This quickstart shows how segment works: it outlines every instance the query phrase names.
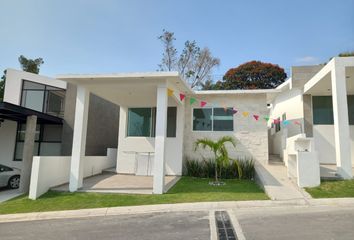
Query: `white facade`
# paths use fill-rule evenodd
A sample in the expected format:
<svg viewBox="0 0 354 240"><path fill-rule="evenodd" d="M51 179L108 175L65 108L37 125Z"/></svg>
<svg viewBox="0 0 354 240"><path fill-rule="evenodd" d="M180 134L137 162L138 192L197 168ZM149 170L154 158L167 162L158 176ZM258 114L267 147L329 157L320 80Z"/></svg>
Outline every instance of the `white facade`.
<svg viewBox="0 0 354 240"><path fill-rule="evenodd" d="M6 81L3 101L16 105L20 106L21 104L22 85L24 80L32 82L51 86L63 89L66 89L66 82L52 78L13 69L6 69ZM12 167L21 168L23 162L19 161L14 161L15 157L15 151L17 128L17 122L8 120L4 120L1 124L0 129L0 163Z"/></svg>
<svg viewBox="0 0 354 240"><path fill-rule="evenodd" d="M304 69L298 68L292 76L286 88L283 86L282 92L273 99L270 114L271 119L280 119L284 113L287 120L296 121L301 124L281 125L281 131L275 132L274 126L270 131L270 154L278 154L282 157L282 151L287 147L283 144L285 138L304 133L308 137L313 137L314 147L317 151L319 164L336 164L338 174L344 178L352 178L352 168L354 161L354 125L349 125L349 118L354 117L352 111L348 113L348 108L347 95L354 95L354 57L349 57L339 58L335 57L328 64L321 68L314 66L314 68L304 67ZM327 123L323 124L314 121L314 118L318 117L317 112L314 112L313 99L322 96L331 96L332 104L333 123ZM294 82L294 77L301 80Z"/></svg>

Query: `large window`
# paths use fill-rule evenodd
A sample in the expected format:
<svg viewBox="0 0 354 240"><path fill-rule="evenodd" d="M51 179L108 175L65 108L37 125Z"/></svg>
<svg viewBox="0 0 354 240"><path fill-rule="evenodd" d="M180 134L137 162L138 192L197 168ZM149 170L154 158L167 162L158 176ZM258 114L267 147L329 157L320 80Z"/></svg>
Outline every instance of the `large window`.
<svg viewBox="0 0 354 240"><path fill-rule="evenodd" d="M128 118L127 137L155 137L156 113L156 108L128 108ZM168 107L167 112L167 122L166 137L176 137L176 125L177 107Z"/></svg>
<svg viewBox="0 0 354 240"><path fill-rule="evenodd" d="M223 108L196 108L194 109L193 110L193 131L233 131L233 115L232 108L227 108L226 110Z"/></svg>
<svg viewBox="0 0 354 240"><path fill-rule="evenodd" d="M334 122L333 116L333 112L332 97L330 96L314 96L312 97L313 117L313 124L324 125L332 125ZM348 111L349 123L350 125L354 125L354 95L348 95L347 97L348 107Z"/></svg>
<svg viewBox="0 0 354 240"><path fill-rule="evenodd" d="M35 110L41 112L56 116L63 117L64 112L64 108L65 90L58 88L33 82L24 80L23 82L22 91L21 102L21 106Z"/></svg>
<svg viewBox="0 0 354 240"><path fill-rule="evenodd" d="M60 155L62 130L62 125L43 125L37 124L35 135L34 156L56 156ZM25 137L26 125L24 124L18 124L14 160L17 161L21 161L22 159L23 149Z"/></svg>

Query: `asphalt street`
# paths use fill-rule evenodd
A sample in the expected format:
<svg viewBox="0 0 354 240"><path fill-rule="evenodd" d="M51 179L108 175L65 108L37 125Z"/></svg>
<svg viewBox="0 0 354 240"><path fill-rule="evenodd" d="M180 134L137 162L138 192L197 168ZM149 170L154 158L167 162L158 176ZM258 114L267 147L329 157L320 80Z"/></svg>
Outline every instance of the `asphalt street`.
<svg viewBox="0 0 354 240"><path fill-rule="evenodd" d="M201 211L197 212L175 212L108 216L46 220L0 223L0 240L7 240L39 240L43 239L50 240L66 239L71 240L97 240L115 239L128 240L142 239L153 240L167 240L186 239L191 240L210 239L211 233L210 225L209 211ZM276 240L280 239L293 240L297 239L306 240L320 239L325 240L354 240L354 207L319 206L300 206L286 207L265 207L234 209L228 209L228 213L238 222L237 233L242 232L247 240L257 239L262 240Z"/></svg>

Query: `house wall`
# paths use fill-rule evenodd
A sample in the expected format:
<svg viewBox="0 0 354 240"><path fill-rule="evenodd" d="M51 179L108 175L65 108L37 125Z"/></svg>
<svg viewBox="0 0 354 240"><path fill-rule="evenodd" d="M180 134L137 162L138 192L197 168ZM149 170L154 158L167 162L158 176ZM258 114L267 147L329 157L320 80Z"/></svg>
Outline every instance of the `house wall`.
<svg viewBox="0 0 354 240"><path fill-rule="evenodd" d="M4 97L3 101L17 105L21 105L21 96L22 84L23 80L26 80L42 84L50 85L59 88L66 89L66 82L48 77L26 72L12 69L6 69L6 81L4 93ZM13 161L15 152L16 136L17 126L17 122L5 120L1 125L0 130L0 163L11 167L22 168L22 161Z"/></svg>
<svg viewBox="0 0 354 240"><path fill-rule="evenodd" d="M320 163L331 164L336 164L336 158L334 138L334 126L332 125L314 125L313 128L313 132L315 144L315 148L318 153ZM353 165L354 167L354 126L350 125L352 126L349 126L350 130L351 146L351 157Z"/></svg>
<svg viewBox="0 0 354 240"><path fill-rule="evenodd" d="M70 169L71 157L67 156L67 157L60 156L48 157L38 156L34 157L33 161L30 186L29 199L36 199L40 196L46 192L52 187L60 185L69 182L70 176ZM84 168L83 177L87 177L101 173L103 169L113 167L116 163L116 149L107 149L107 156L85 156L83 160Z"/></svg>
<svg viewBox="0 0 354 240"><path fill-rule="evenodd" d="M117 172L125 174L135 174L135 166L136 158L145 158L146 162L148 157L146 152L150 152L151 165L155 159L153 155L155 150L155 139L150 137L127 137L127 131L128 107L122 105L120 108L119 133L119 139L117 161ZM181 106L178 106L174 100L169 97L168 106L177 106L177 125L176 134L176 138L166 138L165 147L166 171L167 175L182 175L182 155L181 157L182 147L179 143L183 137L183 131L180 131L183 126L183 124L178 123L179 113ZM148 106L142 106L145 107L155 107L153 104Z"/></svg>
<svg viewBox="0 0 354 240"><path fill-rule="evenodd" d="M119 106L103 99L91 93L90 96L87 131L86 144L86 156L105 156L107 148L117 148L118 136ZM72 151L73 131L75 118L76 94L77 87L72 84L68 84L67 89L65 103L64 123L63 126L61 155L66 156L70 156Z"/></svg>
<svg viewBox="0 0 354 240"><path fill-rule="evenodd" d="M50 85L56 87L64 89L66 89L66 82L52 78L22 71L11 69L7 69L6 72L6 81L3 101L17 105L21 105L21 98L22 80L26 80L42 84Z"/></svg>
<svg viewBox="0 0 354 240"><path fill-rule="evenodd" d="M266 102L266 94L250 94L216 95L196 95L197 99L202 99L207 102L217 102L229 107L234 107L240 111L234 115L234 131L205 132L192 130L192 109L199 106L196 105L190 106L188 97L186 101L185 114L184 145L184 159L188 158L202 160L200 159L212 157L212 154L206 150L200 150L194 151L194 144L197 139L204 138L208 138L216 140L223 136L230 136L234 137L237 143L236 149L229 145L227 146L231 158L244 157L251 157L255 160L265 163L268 161L268 147L267 126L265 121L261 118L257 122L252 116L253 112L262 116L267 115L268 113ZM250 112L249 117L242 117L242 111L246 111Z"/></svg>
<svg viewBox="0 0 354 240"><path fill-rule="evenodd" d="M273 100L269 115L271 119L275 119L279 118L282 119L282 116L285 112L287 120L299 120L303 125L304 111L303 106L302 91L299 89L290 89L292 90L287 90L281 93ZM278 154L282 156L285 145L285 141L287 137L291 137L296 135L302 133L302 126L297 125L293 124L289 124L285 126L281 124L281 130L277 132L272 128L269 135L270 149L270 154ZM271 126L272 120L270 120L268 124L269 128Z"/></svg>

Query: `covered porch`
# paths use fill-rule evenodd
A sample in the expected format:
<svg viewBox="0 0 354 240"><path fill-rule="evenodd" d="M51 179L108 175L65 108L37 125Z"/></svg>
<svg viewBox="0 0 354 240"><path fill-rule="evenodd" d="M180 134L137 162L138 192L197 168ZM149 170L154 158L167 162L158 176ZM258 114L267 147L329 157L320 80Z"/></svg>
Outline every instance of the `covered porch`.
<svg viewBox="0 0 354 240"><path fill-rule="evenodd" d="M155 72L151 73L110 74L98 75L62 75L57 78L77 85L77 91L75 117L73 144L70 171L70 181L68 187L71 192L93 188L99 189L104 188L119 190L130 192L137 188L150 193L159 194L166 192L173 179L182 174L182 159L184 116L184 103L176 93L183 92L187 94L191 93L191 89L179 76L177 72ZM83 161L86 145L87 118L89 97L90 92L120 106L117 160L116 169L117 175L108 176L104 175L83 179L82 173L85 162Z"/></svg>
<svg viewBox="0 0 354 240"><path fill-rule="evenodd" d="M335 57L328 63L310 80L304 86L304 96L310 96L310 105L312 110L307 117L305 114L305 121L310 123L306 135L314 138L315 146L321 166L321 176L336 175L345 179L351 179L353 175L354 149L354 57L337 58Z"/></svg>

